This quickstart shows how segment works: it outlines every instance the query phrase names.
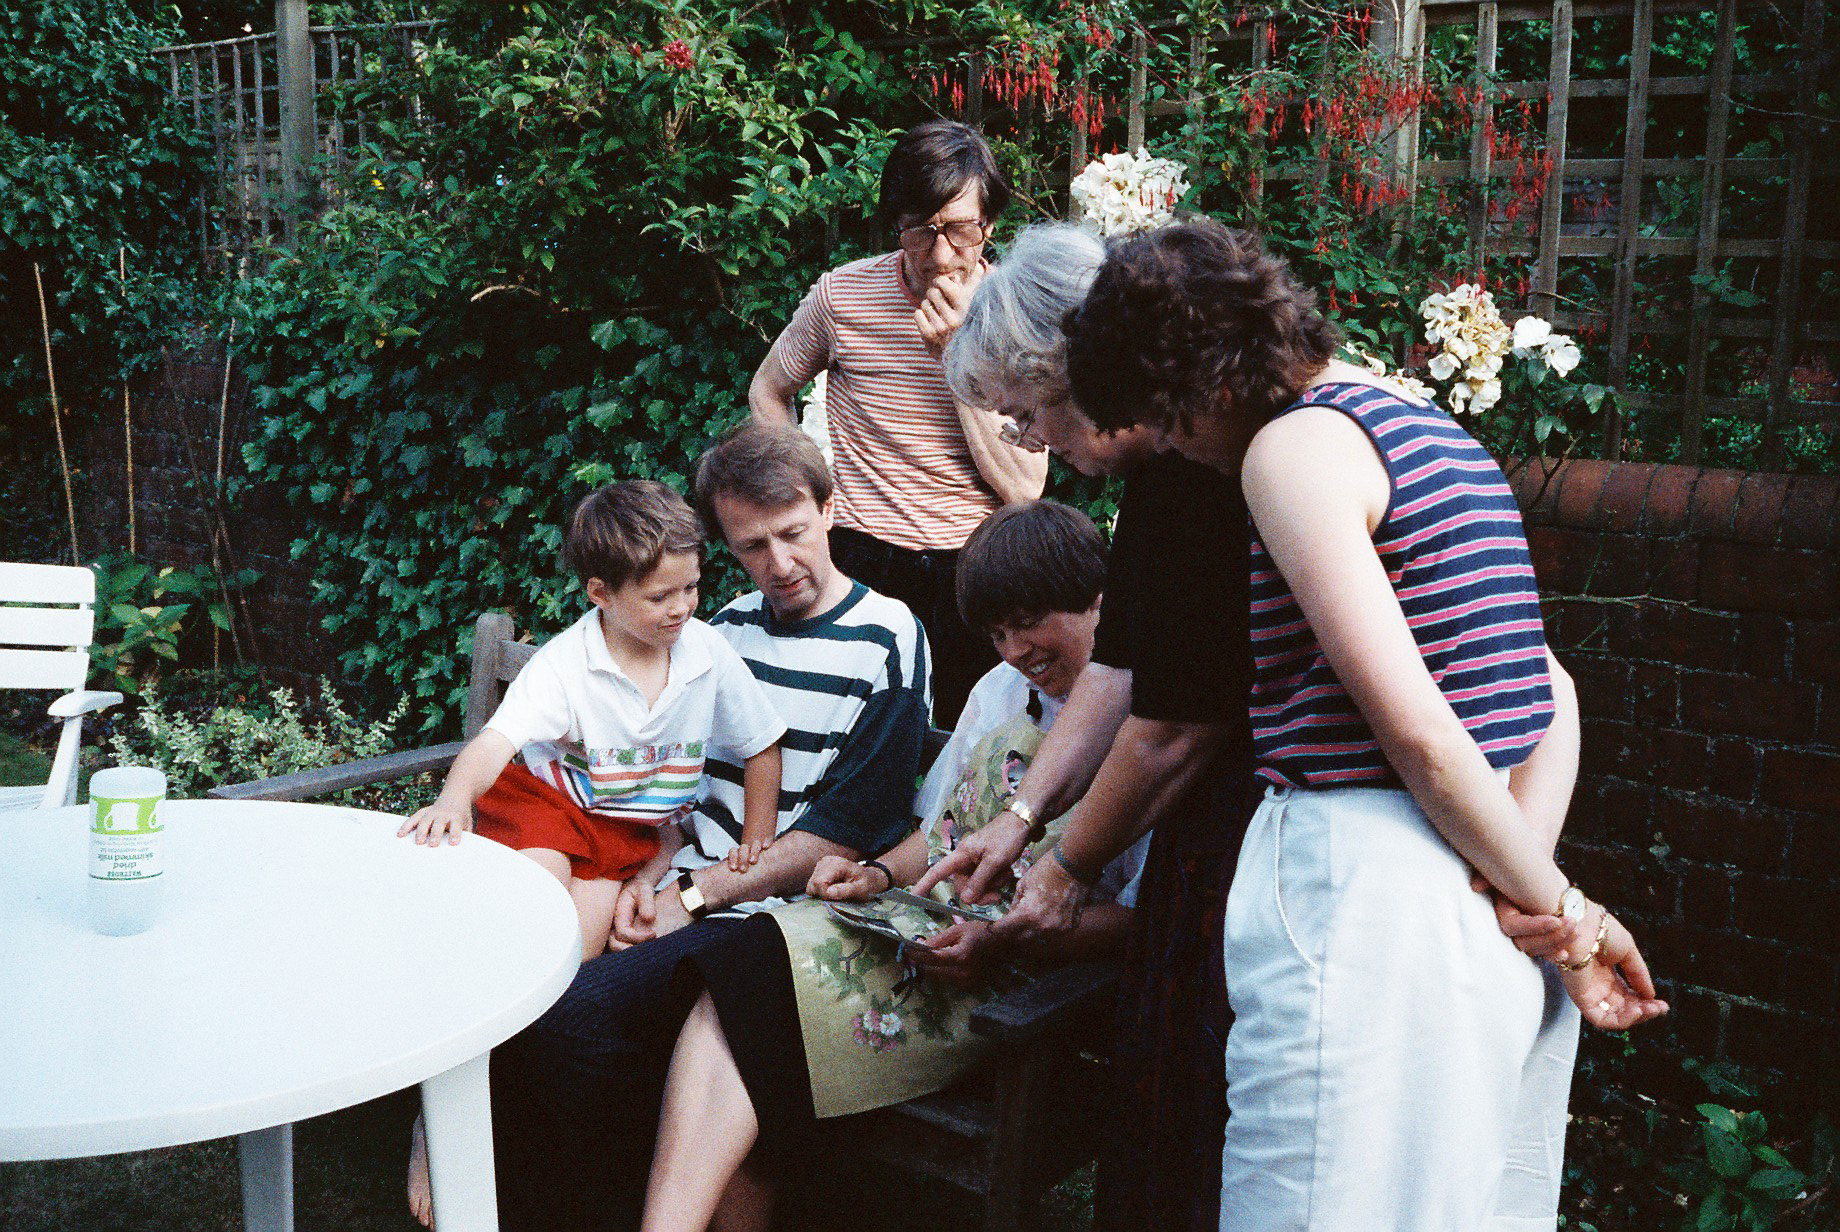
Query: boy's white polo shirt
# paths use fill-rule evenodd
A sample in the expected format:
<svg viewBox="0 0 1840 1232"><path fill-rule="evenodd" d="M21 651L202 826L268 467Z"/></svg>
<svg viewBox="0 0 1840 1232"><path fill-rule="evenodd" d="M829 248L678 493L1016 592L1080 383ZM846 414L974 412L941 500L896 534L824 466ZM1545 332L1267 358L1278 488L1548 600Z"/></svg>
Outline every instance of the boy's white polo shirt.
<svg viewBox="0 0 1840 1232"><path fill-rule="evenodd" d="M648 706L641 689L614 661L601 630L596 608L540 648L517 676L487 726L519 747L529 771L596 815L657 826L687 816L701 784L706 749L712 745L743 761L777 742L786 729L758 682L729 644L706 623L692 617L671 649L666 684L656 703Z"/></svg>

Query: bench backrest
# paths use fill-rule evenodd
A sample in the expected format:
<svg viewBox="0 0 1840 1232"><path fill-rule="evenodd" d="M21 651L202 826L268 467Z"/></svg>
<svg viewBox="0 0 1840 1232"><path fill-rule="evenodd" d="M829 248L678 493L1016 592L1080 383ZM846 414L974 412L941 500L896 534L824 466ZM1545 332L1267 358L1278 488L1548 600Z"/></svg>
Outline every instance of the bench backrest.
<svg viewBox="0 0 1840 1232"><path fill-rule="evenodd" d="M0 688L57 690L67 692L82 688L89 671L88 649L93 639L96 578L87 567L0 562Z"/></svg>
<svg viewBox="0 0 1840 1232"><path fill-rule="evenodd" d="M489 611L476 620L470 684L463 720L463 737L469 741L484 728L502 699L505 685L512 681L536 652L536 646L517 641L514 623L508 615Z"/></svg>

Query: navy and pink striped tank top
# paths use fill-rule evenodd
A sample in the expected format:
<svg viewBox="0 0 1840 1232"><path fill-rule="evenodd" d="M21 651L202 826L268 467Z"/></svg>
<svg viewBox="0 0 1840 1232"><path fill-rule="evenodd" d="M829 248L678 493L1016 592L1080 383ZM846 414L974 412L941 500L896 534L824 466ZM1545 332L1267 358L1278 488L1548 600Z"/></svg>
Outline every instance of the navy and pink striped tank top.
<svg viewBox="0 0 1840 1232"><path fill-rule="evenodd" d="M1341 382L1316 387L1291 408L1322 406L1338 409L1359 423L1378 447L1392 486L1390 505L1372 538L1428 668L1465 726L1496 769L1519 765L1543 735L1554 713L1535 580L1518 506L1499 466L1448 414L1370 386ZM1251 547L1251 632L1255 674L1250 707L1259 777L1288 787L1397 783L1374 736L1330 668L1285 581L1274 566L1255 530Z"/></svg>

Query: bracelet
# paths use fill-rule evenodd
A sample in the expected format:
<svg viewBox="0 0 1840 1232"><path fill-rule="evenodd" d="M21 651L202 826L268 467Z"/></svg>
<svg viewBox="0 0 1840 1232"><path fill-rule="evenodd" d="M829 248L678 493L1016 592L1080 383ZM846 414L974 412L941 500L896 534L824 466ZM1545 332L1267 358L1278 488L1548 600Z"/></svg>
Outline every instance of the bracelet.
<svg viewBox="0 0 1840 1232"><path fill-rule="evenodd" d="M1073 864L1066 855L1060 841L1056 841L1051 850L1052 857L1068 876L1087 889L1091 889L1100 879L1101 873L1089 873Z"/></svg>
<svg viewBox="0 0 1840 1232"><path fill-rule="evenodd" d="M1607 908L1603 908L1601 922L1594 941L1588 953L1576 963L1555 963L1559 969L1568 972L1580 971L1591 965L1601 955L1606 940L1611 918Z"/></svg>
<svg viewBox="0 0 1840 1232"><path fill-rule="evenodd" d="M887 889L895 889L896 881L894 875L888 867L879 860L869 859L860 862L862 867L875 869L883 872L888 881Z"/></svg>
<svg viewBox="0 0 1840 1232"><path fill-rule="evenodd" d="M1039 842L1046 832L1046 823L1040 820L1032 807L1017 794L1012 794L1005 802L1002 811L1008 811L1026 824L1025 841L1030 844Z"/></svg>

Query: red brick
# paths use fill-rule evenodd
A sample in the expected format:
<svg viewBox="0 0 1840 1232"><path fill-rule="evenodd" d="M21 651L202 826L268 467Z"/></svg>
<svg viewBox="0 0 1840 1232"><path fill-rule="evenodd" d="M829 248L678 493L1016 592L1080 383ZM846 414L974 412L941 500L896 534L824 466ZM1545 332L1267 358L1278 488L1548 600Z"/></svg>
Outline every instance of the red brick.
<svg viewBox="0 0 1840 1232"><path fill-rule="evenodd" d="M1812 1059L1821 1056L1833 1027L1810 1017L1735 1003L1731 1007L1725 1035L1725 1057L1738 1065L1765 1067L1791 1074L1805 1073Z"/></svg>
<svg viewBox="0 0 1840 1232"><path fill-rule="evenodd" d="M1726 470L1704 470L1695 485L1691 502L1690 527L1694 536L1723 539L1730 536L1744 473Z"/></svg>
<svg viewBox="0 0 1840 1232"><path fill-rule="evenodd" d="M1652 771L1651 778L1657 785L1682 791L1702 791L1708 784L1709 739L1701 734L1668 729L1654 730L1651 742Z"/></svg>
<svg viewBox="0 0 1840 1232"><path fill-rule="evenodd" d="M1606 605L1579 599L1560 597L1547 597L1542 603L1548 645L1563 658L1568 652L1614 650L1615 646L1607 637L1614 611Z"/></svg>
<svg viewBox="0 0 1840 1232"><path fill-rule="evenodd" d="M1570 528L1590 528L1596 525L1595 518L1599 494L1615 464L1597 460L1584 459L1568 462L1563 469L1554 518L1557 525Z"/></svg>
<svg viewBox="0 0 1840 1232"><path fill-rule="evenodd" d="M1648 593L1651 582L1651 542L1638 536L1606 533L1598 537L1595 552L1587 567L1585 585L1581 588L1585 593L1595 596L1618 597L1640 596Z"/></svg>
<svg viewBox="0 0 1840 1232"><path fill-rule="evenodd" d="M1631 670L1631 715L1636 721L1657 726L1693 726L1678 723L1681 670L1670 664L1636 663Z"/></svg>
<svg viewBox="0 0 1840 1232"><path fill-rule="evenodd" d="M1776 940L1790 945L1818 949L1833 947L1836 920L1840 920L1840 886L1833 881L1751 875L1740 877L1736 885L1734 922L1737 928L1755 938ZM1828 875L1832 870L1817 870Z"/></svg>
<svg viewBox="0 0 1840 1232"><path fill-rule="evenodd" d="M1735 611L1768 611L1787 616L1828 617L1840 612L1840 562L1833 553L1768 549L1742 544L1705 543L1700 550L1699 599L1704 607Z"/></svg>
<svg viewBox="0 0 1840 1232"><path fill-rule="evenodd" d="M1840 817L1840 753L1798 749L1774 749L1763 755L1762 797L1764 802L1776 806L1830 816Z"/></svg>
<svg viewBox="0 0 1840 1232"><path fill-rule="evenodd" d="M1754 545L1772 545L1777 543L1781 527L1783 507L1788 493L1789 476L1773 474L1750 473L1745 475L1740 491L1733 526L1733 539L1739 543Z"/></svg>
<svg viewBox="0 0 1840 1232"><path fill-rule="evenodd" d="M1715 670L1729 670L1733 662L1733 653L1739 621L1731 615L1675 604L1647 604L1642 607L1641 647L1635 657Z"/></svg>
<svg viewBox="0 0 1840 1232"><path fill-rule="evenodd" d="M1822 550L1835 546L1840 520L1836 515L1840 499L1840 479L1827 475L1805 475L1792 478L1782 512L1779 534L1782 546Z"/></svg>
<svg viewBox="0 0 1840 1232"><path fill-rule="evenodd" d="M1535 457L1521 460L1524 464L1513 468L1507 475L1526 522L1549 521L1556 508L1558 493L1563 475L1563 465L1551 470L1555 465L1552 460Z"/></svg>
<svg viewBox="0 0 1840 1232"><path fill-rule="evenodd" d="M1601 551L1600 537L1594 533L1552 526L1529 528L1529 547L1539 588L1549 594L1583 594L1594 563Z"/></svg>
<svg viewBox="0 0 1840 1232"><path fill-rule="evenodd" d="M1697 598L1699 591L1700 543L1689 540L1652 540L1651 545L1647 593L1655 598L1689 602Z"/></svg>
<svg viewBox="0 0 1840 1232"><path fill-rule="evenodd" d="M1696 1057L1707 1058L1719 1056L1723 1036L1726 1007L1720 1000L1705 992L1678 985L1690 983L1691 973L1660 973L1656 978L1668 981L1661 994L1670 1002L1670 1013L1660 1021L1661 1039L1645 1041L1645 1047L1637 1049L1639 1056L1650 1043ZM1677 1064L1669 1067L1672 1076L1680 1070Z"/></svg>
<svg viewBox="0 0 1840 1232"><path fill-rule="evenodd" d="M1791 623L1780 617L1765 613L1748 613L1740 621L1735 669L1742 674L1770 678L1782 678L1787 676L1791 637Z"/></svg>
<svg viewBox="0 0 1840 1232"><path fill-rule="evenodd" d="M1601 719L1626 719L1630 716L1629 697L1629 665L1618 660L1602 656L1579 655L1567 658L1565 665L1577 688L1581 713Z"/></svg>
<svg viewBox="0 0 1840 1232"><path fill-rule="evenodd" d="M1681 920L1710 928L1723 928L1729 925L1732 914L1734 874L1725 869L1693 864L1682 864L1678 876Z"/></svg>
<svg viewBox="0 0 1840 1232"><path fill-rule="evenodd" d="M1632 723L1592 719L1582 722L1580 774L1614 777L1640 783L1649 782L1652 761L1650 728Z"/></svg>
<svg viewBox="0 0 1840 1232"><path fill-rule="evenodd" d="M1796 870L1840 869L1840 821L1831 816L1810 815L1794 815L1789 820L1792 832L1790 868Z"/></svg>
<svg viewBox="0 0 1840 1232"><path fill-rule="evenodd" d="M1655 961L1670 970L1693 973L1688 978L1697 986L1718 992L1776 1003L1782 1000L1788 952L1783 948L1737 934L1693 926L1690 914L1686 925L1666 926L1654 931L1658 955Z"/></svg>
<svg viewBox="0 0 1840 1232"><path fill-rule="evenodd" d="M1840 685L1840 621L1822 621L1801 620L1795 626L1794 677L1799 680L1831 686Z"/></svg>
<svg viewBox="0 0 1840 1232"><path fill-rule="evenodd" d="M1606 530L1619 533L1630 533L1636 531L1641 522L1649 487L1654 477L1654 466L1644 464L1622 463L1613 467L1606 477L1598 497L1595 512L1595 524Z"/></svg>
<svg viewBox="0 0 1840 1232"><path fill-rule="evenodd" d="M1567 838L1573 843L1583 845L1602 843L1640 850L1654 843L1658 828L1656 822L1656 794L1650 789L1617 781L1585 780L1585 788L1592 798L1581 808L1576 807L1568 823Z"/></svg>
<svg viewBox="0 0 1840 1232"><path fill-rule="evenodd" d="M1661 465L1654 468L1655 474L1647 494L1641 528L1642 532L1657 538L1670 537L1681 533L1687 528L1693 490L1702 472L1697 468L1671 465Z"/></svg>
<svg viewBox="0 0 1840 1232"><path fill-rule="evenodd" d="M1769 740L1796 742L1810 738L1815 730L1817 691L1811 686L1791 682L1755 680L1744 676L1703 672L1680 673L1680 726L1710 734L1729 734Z"/></svg>
<svg viewBox="0 0 1840 1232"><path fill-rule="evenodd" d="M1714 795L1740 804L1755 801L1761 760L1757 746L1747 740L1727 738L1714 741L1707 767L1708 791Z"/></svg>
<svg viewBox="0 0 1840 1232"><path fill-rule="evenodd" d="M1780 816L1702 798L1663 796L1656 801L1653 822L1673 856L1706 864L1727 865L1757 873L1778 873L1784 868L1790 827Z"/></svg>
<svg viewBox="0 0 1840 1232"><path fill-rule="evenodd" d="M1791 951L1785 959L1784 989L1781 1001L1786 1009L1831 1018L1840 1012L1840 961L1831 956L1816 953Z"/></svg>
<svg viewBox="0 0 1840 1232"><path fill-rule="evenodd" d="M1645 611L1650 605L1639 601L1609 601L1589 604L1599 613L1600 629L1598 645L1621 658L1634 661L1650 657L1646 652L1646 639L1644 635Z"/></svg>

